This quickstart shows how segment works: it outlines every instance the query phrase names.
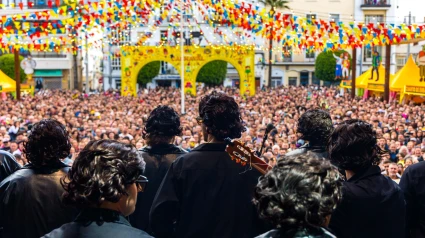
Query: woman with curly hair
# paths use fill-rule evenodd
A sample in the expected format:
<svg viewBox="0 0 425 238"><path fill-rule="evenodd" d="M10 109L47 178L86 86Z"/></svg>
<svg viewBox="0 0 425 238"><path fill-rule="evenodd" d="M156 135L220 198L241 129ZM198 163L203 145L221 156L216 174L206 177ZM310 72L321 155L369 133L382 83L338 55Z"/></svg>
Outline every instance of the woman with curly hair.
<svg viewBox="0 0 425 238"><path fill-rule="evenodd" d="M328 149L331 162L345 172L347 180L343 185L343 197L341 202L332 215L329 227L333 230L338 237L360 237L364 238L371 237L392 237L397 238L404 237L405 217L406 208L403 194L398 185L388 177L381 174L380 168L378 165L384 153L377 144L376 132L373 129L372 125L361 120L351 119L344 122L336 127L329 140Z"/></svg>
<svg viewBox="0 0 425 238"><path fill-rule="evenodd" d="M46 235L44 237L66 238L77 237L109 237L113 238L120 237L152 237L143 231L132 227L124 217L130 215L134 211L137 199L137 193L143 191L147 183L147 178L141 175L144 169L145 163L134 146L110 140L91 141L87 145L80 153L67 176L60 181L65 190L63 197L63 202L81 209L81 212L74 222L68 223Z"/></svg>
<svg viewBox="0 0 425 238"><path fill-rule="evenodd" d="M238 105L233 98L224 94L214 92L201 99L199 110L198 124L202 126L204 138L207 143L201 144L188 153L179 157L171 166L160 187L153 203L150 215L150 221L154 237L219 237L223 238L228 237L251 238L264 232L257 221L257 215L251 201L253 192L260 173L252 170L248 171L243 167L233 161L225 151L226 146L224 138L240 138L244 128ZM249 224L258 224L253 227Z"/></svg>
<svg viewBox="0 0 425 238"><path fill-rule="evenodd" d="M272 224L276 228L256 238L283 238L306 237L335 237L331 233L324 229L328 224L332 213L341 198L341 193L342 177L339 173L337 168L333 166L330 162L325 160L311 152L305 153L293 156L286 156L278 161L276 166L259 180L253 200L259 213L260 217Z"/></svg>

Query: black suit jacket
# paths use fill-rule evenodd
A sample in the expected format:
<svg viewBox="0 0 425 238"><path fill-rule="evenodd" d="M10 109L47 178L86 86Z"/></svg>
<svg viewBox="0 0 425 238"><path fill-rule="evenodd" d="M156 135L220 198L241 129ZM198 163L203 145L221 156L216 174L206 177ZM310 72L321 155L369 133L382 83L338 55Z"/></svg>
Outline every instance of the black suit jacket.
<svg viewBox="0 0 425 238"><path fill-rule="evenodd" d="M344 182L342 200L332 215L329 227L338 238L375 238L379 237L392 238L403 238L405 226L406 210L403 193L398 185L388 177L382 175L379 167L375 165L358 172L346 182Z"/></svg>
<svg viewBox="0 0 425 238"><path fill-rule="evenodd" d="M178 158L171 166L160 187L153 203L150 215L153 233L154 237L171 237L200 238L216 237L225 238L229 237L251 238L266 231L263 225L258 219L252 200L255 187L261 174L255 170L248 170L248 166L244 167L234 162L225 151L226 144L209 143L200 145L190 152Z"/></svg>
<svg viewBox="0 0 425 238"><path fill-rule="evenodd" d="M152 203L160 185L168 170L177 157L188 152L171 144L163 144L150 147L146 147L141 150L142 156L146 164L144 174L149 181L148 185L144 192L138 194L137 202L135 211L129 218L130 223L134 227L145 231L151 234L149 227L149 214Z"/></svg>
<svg viewBox="0 0 425 238"><path fill-rule="evenodd" d="M105 209L92 208L90 209L85 209L80 213L75 221L64 225L44 236L44 238L122 238L132 237L145 238L152 238L146 232L132 227L124 217L116 211Z"/></svg>
<svg viewBox="0 0 425 238"><path fill-rule="evenodd" d="M67 207L62 204L61 198L64 191L60 183L60 179L66 175L70 167L58 161L58 163L40 168L36 168L28 164L8 177L0 183L0 227L3 227L3 238L38 238L47 233L74 219L78 212L73 208Z"/></svg>
<svg viewBox="0 0 425 238"><path fill-rule="evenodd" d="M425 162L421 162L416 164L409 166L404 172L400 181L400 186L404 193L407 205L407 219L406 223L407 233L406 237L417 238L425 238Z"/></svg>
<svg viewBox="0 0 425 238"><path fill-rule="evenodd" d="M21 168L21 166L15 159L13 155L6 151L2 150L0 150L0 183L7 177L13 173L17 170Z"/></svg>

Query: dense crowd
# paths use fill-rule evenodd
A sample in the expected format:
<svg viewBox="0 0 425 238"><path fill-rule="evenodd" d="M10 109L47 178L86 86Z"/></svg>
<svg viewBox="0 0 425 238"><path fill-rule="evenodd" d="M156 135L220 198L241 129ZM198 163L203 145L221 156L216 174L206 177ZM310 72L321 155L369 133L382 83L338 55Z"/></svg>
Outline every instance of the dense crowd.
<svg viewBox="0 0 425 238"><path fill-rule="evenodd" d="M199 88L196 97L187 95L185 99L186 114L181 115L182 135L175 138L174 144L188 151L205 142L203 139L201 127L197 123L198 110L197 106L201 97L213 91L220 91L232 96L240 106L242 118L247 129L240 139L251 148L259 151L266 127L270 122L277 128L272 131L265 145L263 158L271 162L302 145L304 141L297 138L297 121L302 113L311 108L322 108L329 111L334 124L350 119L360 119L372 124L377 133L380 147L389 151L388 160L397 164L397 175L401 175L406 167L423 159L425 146L424 127L425 105L401 105L396 102L387 103L377 98L351 100L348 94L340 95L340 89L314 86L302 87L291 87L258 90L254 97L245 97L239 94L239 89L222 87L208 88ZM65 163L71 163L90 140L97 139L118 139L135 145L138 150L147 145L142 135L144 125L150 112L158 105L169 105L180 113L180 90L173 88L142 89L136 98L120 97L118 92L110 91L98 94L87 95L69 91L41 91L34 97L28 97L18 102L10 99L3 101L0 107L0 147L13 153L21 164L26 164L25 159L22 155L22 142L26 140L27 132L33 124L44 118L53 118L66 125L71 135L71 154ZM386 174L391 165L385 164Z"/></svg>
<svg viewBox="0 0 425 238"><path fill-rule="evenodd" d="M0 238L13 237L170 237L239 237L245 238L312 237L423 237L425 228L423 185L425 178L423 124L425 105L387 103L378 98L352 100L335 88L310 86L306 87L285 87L261 90L253 97L248 97L231 88L199 88L197 97L185 96L186 113L180 114L179 90L170 88L161 88L141 91L137 98L122 97L114 91L88 95L65 91L39 91L35 97L29 97L20 101L6 100L1 104L0 197ZM257 151L265 150L260 159L252 161L253 156L235 142L226 142L227 138L240 140L245 146ZM230 159L247 160L249 166L241 166ZM225 149L233 146L241 151L228 154Z"/></svg>

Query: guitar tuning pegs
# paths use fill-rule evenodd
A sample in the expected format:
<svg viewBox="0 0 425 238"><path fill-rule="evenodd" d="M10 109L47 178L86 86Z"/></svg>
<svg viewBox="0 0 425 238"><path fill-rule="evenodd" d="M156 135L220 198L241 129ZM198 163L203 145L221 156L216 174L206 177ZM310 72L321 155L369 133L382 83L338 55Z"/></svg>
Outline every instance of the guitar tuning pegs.
<svg viewBox="0 0 425 238"><path fill-rule="evenodd" d="M248 163L245 162L242 162L241 165L244 166Z"/></svg>
<svg viewBox="0 0 425 238"><path fill-rule="evenodd" d="M240 163L241 161L238 157L236 160L236 163Z"/></svg>

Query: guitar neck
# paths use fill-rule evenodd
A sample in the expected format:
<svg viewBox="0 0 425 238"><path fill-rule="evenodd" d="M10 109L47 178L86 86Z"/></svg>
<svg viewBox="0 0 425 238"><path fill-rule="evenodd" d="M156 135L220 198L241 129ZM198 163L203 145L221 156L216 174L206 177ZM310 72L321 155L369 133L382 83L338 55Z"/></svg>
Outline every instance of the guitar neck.
<svg viewBox="0 0 425 238"><path fill-rule="evenodd" d="M272 169L266 162L257 157L256 157L252 159L252 161L251 166L257 170L262 174L264 175L265 174L271 169ZM246 165L249 166L249 164Z"/></svg>

